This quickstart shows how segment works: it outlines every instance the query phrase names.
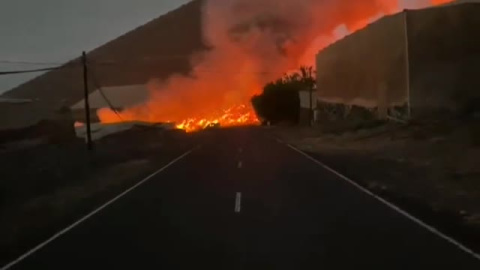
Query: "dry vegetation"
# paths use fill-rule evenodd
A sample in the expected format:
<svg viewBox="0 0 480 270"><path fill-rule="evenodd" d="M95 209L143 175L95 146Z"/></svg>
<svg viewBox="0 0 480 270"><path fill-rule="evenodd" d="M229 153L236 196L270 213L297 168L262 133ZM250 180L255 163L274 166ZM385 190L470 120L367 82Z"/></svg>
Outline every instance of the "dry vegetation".
<svg viewBox="0 0 480 270"><path fill-rule="evenodd" d="M478 249L480 241L480 151L480 121L473 119L462 121L446 121L426 123L413 123L405 125L390 123L375 122L364 124L349 125L344 123L329 124L322 127L297 129L289 128L276 129L277 134L286 141L296 146L362 184L368 188L436 224L446 231L465 239Z"/></svg>
<svg viewBox="0 0 480 270"><path fill-rule="evenodd" d="M192 147L193 143L191 136L186 137L184 133L173 131L166 131L153 128L149 129L133 129L104 138L97 142L93 153L87 153L83 142L74 142L62 144L42 144L14 150L1 150L0 162L3 166L0 175L0 226L0 248L3 252L0 256L0 264L5 263L21 253L39 243L120 193L171 160Z"/></svg>

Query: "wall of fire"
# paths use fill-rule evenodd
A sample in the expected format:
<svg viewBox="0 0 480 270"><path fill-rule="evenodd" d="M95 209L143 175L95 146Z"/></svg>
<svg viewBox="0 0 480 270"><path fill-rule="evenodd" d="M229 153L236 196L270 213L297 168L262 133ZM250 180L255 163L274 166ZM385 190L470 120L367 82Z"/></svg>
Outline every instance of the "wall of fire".
<svg viewBox="0 0 480 270"><path fill-rule="evenodd" d="M321 51L317 56L317 93L319 104L319 110L324 110L328 114L341 114L346 117L349 112L356 111L360 108L381 117L410 118L418 118L441 111L457 113L471 106L471 101L480 98L480 15L480 3L468 3L449 6L402 12L391 16L387 16Z"/></svg>

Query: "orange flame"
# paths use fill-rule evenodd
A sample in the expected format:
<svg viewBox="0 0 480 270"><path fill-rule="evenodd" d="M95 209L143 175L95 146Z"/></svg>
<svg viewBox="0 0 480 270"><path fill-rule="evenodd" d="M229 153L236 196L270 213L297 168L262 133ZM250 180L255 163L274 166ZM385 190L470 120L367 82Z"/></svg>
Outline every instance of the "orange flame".
<svg viewBox="0 0 480 270"><path fill-rule="evenodd" d="M191 132L200 130L215 126L228 127L250 125L255 125L260 123L253 109L250 105L246 105L242 104L225 109L212 112L207 116L201 117L189 117L179 121L163 120L159 118L143 119L134 113L130 116L127 111L119 113L124 117L121 118L114 112L108 108L100 109L97 113L102 123L116 123L126 121L164 122L175 123L175 128Z"/></svg>
<svg viewBox="0 0 480 270"><path fill-rule="evenodd" d="M248 106L244 105L240 105L222 111L217 117L203 118L191 118L184 120L179 124L176 125L176 128L186 130L184 131L190 132L217 126L227 127L236 126L250 125L258 123L258 119L253 112Z"/></svg>
<svg viewBox="0 0 480 270"><path fill-rule="evenodd" d="M449 3L453 1L454 0L431 0L433 6L434 5L439 5Z"/></svg>

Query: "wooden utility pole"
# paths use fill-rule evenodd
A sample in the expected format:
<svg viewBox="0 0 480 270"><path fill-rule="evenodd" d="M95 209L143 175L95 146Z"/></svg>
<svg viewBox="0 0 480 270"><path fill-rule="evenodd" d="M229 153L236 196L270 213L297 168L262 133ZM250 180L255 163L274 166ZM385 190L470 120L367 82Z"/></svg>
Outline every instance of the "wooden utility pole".
<svg viewBox="0 0 480 270"><path fill-rule="evenodd" d="M408 20L408 10L405 10L403 20L404 18L404 24L405 46L405 60L406 76L407 108L407 117L409 121L411 118L411 92L410 71L410 50L409 41Z"/></svg>
<svg viewBox="0 0 480 270"><path fill-rule="evenodd" d="M316 90L315 87L315 81L313 76L312 67L308 67L310 68L307 68L307 76L309 83L308 82L309 89L310 111L309 115L310 113L309 121L310 119L310 126L313 126L315 116L313 96L313 91Z"/></svg>
<svg viewBox="0 0 480 270"><path fill-rule="evenodd" d="M310 107L309 116L310 114L309 121L310 121L309 125L312 126L313 126L314 117L313 102L313 86L311 86L309 87L310 101Z"/></svg>
<svg viewBox="0 0 480 270"><path fill-rule="evenodd" d="M89 99L88 82L88 76L87 59L85 51L84 53L83 51L82 56L83 71L84 91L85 110L86 124L86 133L87 149L92 151L93 147L93 146L91 134L91 130L90 111Z"/></svg>

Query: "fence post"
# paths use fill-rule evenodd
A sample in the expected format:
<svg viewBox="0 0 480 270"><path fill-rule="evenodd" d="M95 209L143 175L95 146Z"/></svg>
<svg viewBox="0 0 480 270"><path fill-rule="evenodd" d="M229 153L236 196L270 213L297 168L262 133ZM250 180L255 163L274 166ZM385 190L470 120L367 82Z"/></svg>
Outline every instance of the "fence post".
<svg viewBox="0 0 480 270"><path fill-rule="evenodd" d="M384 120L388 118L388 109L387 90L388 92L387 86L385 82L381 82L377 87L377 105L378 115L377 115L379 119Z"/></svg>
<svg viewBox="0 0 480 270"><path fill-rule="evenodd" d="M313 102L313 87L310 86L309 89L309 100L310 104L309 117L309 126L313 126L314 117Z"/></svg>
<svg viewBox="0 0 480 270"><path fill-rule="evenodd" d="M405 46L405 59L406 77L406 81L407 109L407 120L411 120L412 115L411 114L411 95L410 68L410 50L409 43L408 18L408 10L406 10L405 9L403 18L404 20L404 24Z"/></svg>

